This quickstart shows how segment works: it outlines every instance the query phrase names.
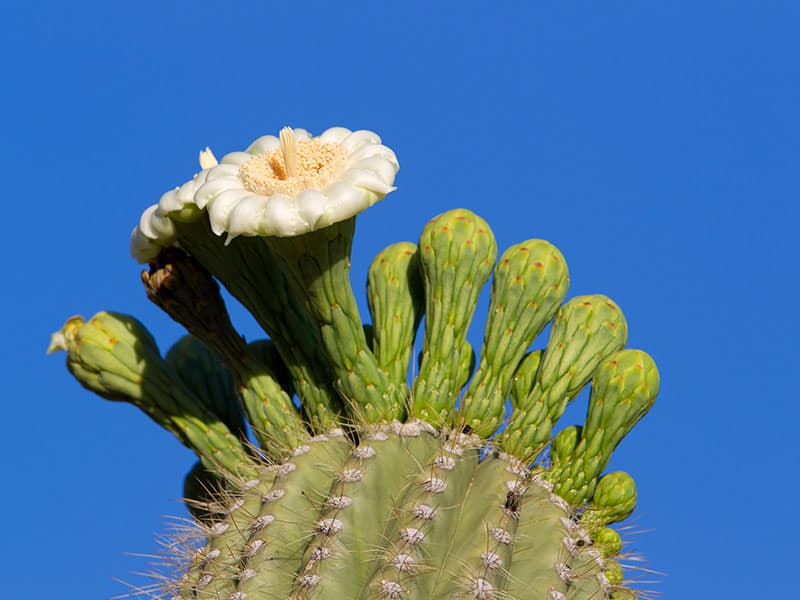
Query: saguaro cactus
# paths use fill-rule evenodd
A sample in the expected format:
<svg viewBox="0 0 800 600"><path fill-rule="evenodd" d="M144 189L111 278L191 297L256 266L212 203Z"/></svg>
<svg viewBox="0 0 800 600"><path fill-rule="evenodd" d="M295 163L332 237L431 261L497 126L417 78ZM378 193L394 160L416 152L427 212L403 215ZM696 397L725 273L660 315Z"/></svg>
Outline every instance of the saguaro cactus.
<svg viewBox="0 0 800 600"><path fill-rule="evenodd" d="M500 255L490 225L467 209L452 210L429 221L417 242L394 243L377 255L369 270L367 291L372 323L364 325L348 278L356 214L391 193L398 164L393 153L371 132L331 128L318 137L286 128L277 136L260 137L246 151L227 154L219 164L209 150L201 153L201 172L145 211L131 238L132 255L150 268L141 275L149 298L190 332L162 357L151 334L135 318L105 311L87 320L73 316L53 337L50 350L67 350L67 367L83 386L110 400L132 402L198 454L199 462L185 478L186 502L196 520L195 534L186 539L181 569L163 588L163 597L200 600L473 598L570 600L635 597L619 561L623 543L611 525L630 516L636 504L636 484L626 472L603 473L615 448L653 404L660 385L653 360L641 350L624 349L628 326L619 306L601 294L566 299L569 282L567 263L557 247L536 238L511 246ZM217 280L252 313L270 339L247 344L230 322ZM481 288L492 278L491 303L479 358L466 339ZM588 385L592 386L585 423L555 430L567 405ZM425 325L415 380L407 378L423 313ZM553 322L546 348L529 347L548 323Z"/></svg>

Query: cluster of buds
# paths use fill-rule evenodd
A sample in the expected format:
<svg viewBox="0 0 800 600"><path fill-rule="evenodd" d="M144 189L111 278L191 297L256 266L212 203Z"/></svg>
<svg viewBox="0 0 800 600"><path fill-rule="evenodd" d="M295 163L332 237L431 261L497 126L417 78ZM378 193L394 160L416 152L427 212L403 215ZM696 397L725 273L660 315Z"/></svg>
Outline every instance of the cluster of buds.
<svg viewBox="0 0 800 600"><path fill-rule="evenodd" d="M629 326L618 304L602 294L566 298L570 276L563 254L549 242L532 238L500 252L489 223L470 211L456 208L428 222L417 241L393 243L378 254L368 270L369 324L360 315L349 275L356 216L394 190L397 157L373 132L331 128L315 138L302 129L284 128L278 136L261 136L244 151L227 154L218 162L209 149L200 153L200 172L146 209L131 235L131 255L148 268L141 274L147 297L189 332L163 356L146 328L133 317L104 311L87 320L74 316L52 337L50 351L66 350L68 369L83 386L110 400L132 402L200 458L185 480L186 503L198 523L195 538L185 542L181 576L167 580L164 597L257 600L271 598L476 598L617 599L635 597L621 566L625 556L619 532L609 526L630 516L638 498L632 477L621 471L604 474L615 448L652 406L660 386L655 362L642 350L625 349ZM230 321L220 284L251 313L268 337L248 344ZM467 339L481 289L491 280L491 300L481 349L476 353ZM585 423L556 430L566 406L592 385ZM544 348L530 349L548 323L552 325ZM425 324L418 361L414 350L423 316Z"/></svg>

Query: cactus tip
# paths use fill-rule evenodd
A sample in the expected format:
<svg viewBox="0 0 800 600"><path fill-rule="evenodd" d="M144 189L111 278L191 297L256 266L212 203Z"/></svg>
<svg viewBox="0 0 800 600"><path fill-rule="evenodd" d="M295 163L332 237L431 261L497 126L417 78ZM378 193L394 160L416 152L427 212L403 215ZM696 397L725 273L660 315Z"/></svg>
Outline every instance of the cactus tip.
<svg viewBox="0 0 800 600"><path fill-rule="evenodd" d="M74 337L74 331L84 323L84 318L78 314L67 319L61 329L51 334L51 338L46 352L48 355L60 351L66 351L70 340Z"/></svg>

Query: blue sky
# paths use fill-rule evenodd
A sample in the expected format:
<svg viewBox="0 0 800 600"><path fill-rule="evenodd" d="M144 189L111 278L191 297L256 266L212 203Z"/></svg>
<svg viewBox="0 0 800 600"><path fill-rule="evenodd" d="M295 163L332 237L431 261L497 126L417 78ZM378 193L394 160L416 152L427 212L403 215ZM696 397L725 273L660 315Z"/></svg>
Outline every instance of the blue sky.
<svg viewBox="0 0 800 600"><path fill-rule="evenodd" d="M181 331L147 301L128 251L128 234L142 210L195 171L197 151L208 144L221 155L288 124L317 132L334 125L376 130L399 157L398 191L359 218L353 263L354 288L361 296L369 259L388 242L416 239L428 218L453 207L472 208L491 224L502 248L527 238L544 237L559 246L571 267L571 295L605 292L621 305L629 320L629 345L650 351L660 367L663 389L654 409L620 447L610 467L633 473L641 495L630 546L648 558L648 568L664 573L651 587L673 598L786 597L786 557L794 554L798 531L793 512L800 455L796 382L798 269L797 249L800 76L797 3L787 2L461 2L108 3L15 2L5 8L1 39L3 197L9 227L3 289L6 443L0 457L5 475L1 504L8 540L1 551L7 597L81 599L114 597L145 561L123 554L153 552L166 515L180 515L181 480L193 461L188 452L131 407L102 401L81 389L65 372L62 355L44 356L49 336L69 315L111 309L134 314L148 324L165 351ZM241 310L232 308L237 326L252 339L258 330ZM479 344L485 302L470 335ZM566 417L581 418L579 405Z"/></svg>

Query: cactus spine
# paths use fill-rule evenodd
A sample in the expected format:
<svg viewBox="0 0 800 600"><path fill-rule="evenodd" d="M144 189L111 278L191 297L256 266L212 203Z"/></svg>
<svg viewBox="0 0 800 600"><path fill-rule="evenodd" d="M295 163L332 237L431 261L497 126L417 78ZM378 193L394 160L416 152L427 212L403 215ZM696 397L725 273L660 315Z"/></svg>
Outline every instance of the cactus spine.
<svg viewBox="0 0 800 600"><path fill-rule="evenodd" d="M630 516L636 505L636 484L625 471L603 474L615 447L650 408L658 392L658 373L651 357L639 350L624 349L628 327L620 308L605 295L579 296L564 303L570 278L563 255L546 241L534 239L509 247L500 257L490 225L469 210L453 210L428 222L418 242L394 243L377 255L369 270L367 290L372 326L363 325L348 278L355 216L301 235L219 238L216 219L228 193L201 188L208 203L197 210L175 209L162 215L174 225L174 241L153 254L142 277L148 297L190 332L162 357L151 334L134 318L104 311L88 320L72 317L53 338L51 350L66 350L68 369L83 386L108 399L133 403L198 454L200 461L185 479L186 502L197 523L179 572L163 588L163 598L236 600L356 598L365 600L446 598L570 600L635 597L619 561L623 543L611 525ZM247 344L231 324L216 279L251 311L271 340ZM491 303L477 369L467 335L481 289L492 278ZM588 384L592 384L586 423L553 432L566 406ZM426 319L418 374L410 386L406 379L422 314ZM288 172L304 166L282 133L280 150ZM552 320L547 347L530 352L531 343ZM232 177L224 158L219 177ZM229 232L244 226L231 215ZM213 168L204 176L214 189ZM251 155L264 155L258 141Z"/></svg>

